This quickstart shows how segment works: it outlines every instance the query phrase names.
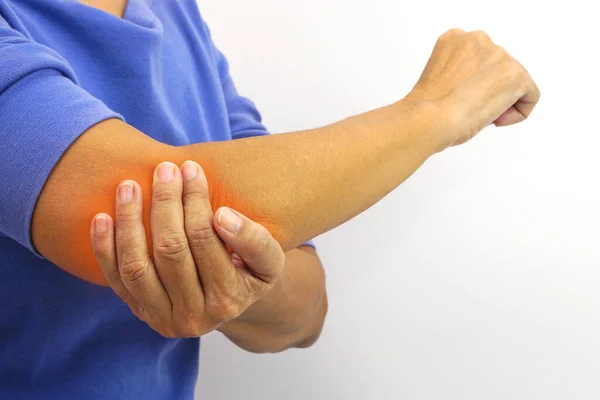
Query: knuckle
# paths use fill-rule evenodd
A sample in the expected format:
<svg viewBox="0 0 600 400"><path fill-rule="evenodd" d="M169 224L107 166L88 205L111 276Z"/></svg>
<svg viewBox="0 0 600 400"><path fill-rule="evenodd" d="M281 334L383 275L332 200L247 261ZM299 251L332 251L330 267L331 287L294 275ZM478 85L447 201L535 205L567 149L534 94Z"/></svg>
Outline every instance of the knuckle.
<svg viewBox="0 0 600 400"><path fill-rule="evenodd" d="M203 328L203 324L193 315L190 314L180 319L175 329L174 330L179 338L192 338L199 337L206 333Z"/></svg>
<svg viewBox="0 0 600 400"><path fill-rule="evenodd" d="M119 269L120 275L123 282L131 283L135 283L142 279L147 273L150 265L149 261L147 257L133 257L125 259L127 260L120 264Z"/></svg>
<svg viewBox="0 0 600 400"><path fill-rule="evenodd" d="M208 249L212 245L212 241L214 237L214 232L212 226L199 223L195 223L192 221L188 221L185 226L186 235L190 246L196 250L202 251Z"/></svg>
<svg viewBox="0 0 600 400"><path fill-rule="evenodd" d="M263 258L265 257L267 252L265 248L260 246L250 246L252 247L248 250L247 254L244 255L244 259L248 260L250 263L258 259Z"/></svg>
<svg viewBox="0 0 600 400"><path fill-rule="evenodd" d="M162 336L169 339L176 339L180 338L179 333L175 327L173 323L172 319L158 318L150 319L147 323L151 328Z"/></svg>
<svg viewBox="0 0 600 400"><path fill-rule="evenodd" d="M520 67L516 67L515 75L518 80L522 82L525 87L528 87L530 82L529 77L527 73L524 69Z"/></svg>
<svg viewBox="0 0 600 400"><path fill-rule="evenodd" d="M183 197L184 201L188 201L194 199L208 199L209 195L208 188L204 185L196 183L191 183L185 182L183 189Z"/></svg>
<svg viewBox="0 0 600 400"><path fill-rule="evenodd" d="M506 75L509 80L518 82L522 81L526 78L526 74L522 68L515 62L511 62L506 70Z"/></svg>
<svg viewBox="0 0 600 400"><path fill-rule="evenodd" d="M130 212L124 211L117 211L115 217L115 225L117 228L126 229L130 228L139 222L138 216Z"/></svg>
<svg viewBox="0 0 600 400"><path fill-rule="evenodd" d="M111 260L111 256L110 247L103 243L99 243L101 244L96 244L93 248L94 255L97 260L101 265L103 268L105 264Z"/></svg>
<svg viewBox="0 0 600 400"><path fill-rule="evenodd" d="M223 321L228 321L237 318L241 313L241 306L233 301L225 301L221 303L220 310L220 314Z"/></svg>
<svg viewBox="0 0 600 400"><path fill-rule="evenodd" d="M213 318L218 323L222 323L236 318L242 313L243 309L241 305L231 297L227 296L220 295L213 298L211 302L211 314Z"/></svg>
<svg viewBox="0 0 600 400"><path fill-rule="evenodd" d="M170 338L179 339L183 339L192 337L190 336L186 330L178 326L174 328L170 329L168 334L172 337Z"/></svg>
<svg viewBox="0 0 600 400"><path fill-rule="evenodd" d="M166 230L159 233L154 245L157 256L174 260L180 260L184 255L188 248L188 242L185 234L186 233Z"/></svg>
<svg viewBox="0 0 600 400"><path fill-rule="evenodd" d="M162 327L158 328L153 328L155 331L165 338L170 339L176 339L180 338L176 332L172 329L168 327Z"/></svg>
<svg viewBox="0 0 600 400"><path fill-rule="evenodd" d="M454 27L450 29L444 34L447 36L456 36L461 34L465 31L459 28Z"/></svg>
<svg viewBox="0 0 600 400"><path fill-rule="evenodd" d="M155 204L169 203L172 202L179 201L180 198L175 191L169 188L155 188L152 199Z"/></svg>
<svg viewBox="0 0 600 400"><path fill-rule="evenodd" d="M249 254L247 254L251 257L256 257L261 256L268 253L271 236L268 230L264 226L259 225L256 229L250 241Z"/></svg>
<svg viewBox="0 0 600 400"><path fill-rule="evenodd" d="M438 41L438 43L443 43L454 40L456 37L460 35L465 33L462 29L456 28L451 28L443 33L443 34L439 36Z"/></svg>
<svg viewBox="0 0 600 400"><path fill-rule="evenodd" d="M536 83L532 80L531 79L532 88L533 91L536 95L536 102L540 100L539 99L541 96L541 92L539 88Z"/></svg>
<svg viewBox="0 0 600 400"><path fill-rule="evenodd" d="M484 31L482 30L476 30L472 32L472 36L478 40L483 41L487 41L490 39L488 34Z"/></svg>
<svg viewBox="0 0 600 400"><path fill-rule="evenodd" d="M494 48L494 53L497 59L508 59L512 60L512 58L508 52L504 47L497 45Z"/></svg>
<svg viewBox="0 0 600 400"><path fill-rule="evenodd" d="M258 243L262 246L266 246L270 237L270 233L269 232L264 226L257 224L256 224L254 229L253 236L254 241Z"/></svg>

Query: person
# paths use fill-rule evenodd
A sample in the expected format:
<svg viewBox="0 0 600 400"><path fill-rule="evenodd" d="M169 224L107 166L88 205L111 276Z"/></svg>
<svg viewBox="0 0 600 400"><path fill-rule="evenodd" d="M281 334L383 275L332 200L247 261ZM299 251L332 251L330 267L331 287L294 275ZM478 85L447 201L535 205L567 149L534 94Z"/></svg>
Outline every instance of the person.
<svg viewBox="0 0 600 400"><path fill-rule="evenodd" d="M194 0L169 1L129 0L0 0L0 135L3 151L0 160L0 283L0 398L71 399L175 399L193 398L198 369L199 336L217 329L242 348L253 352L273 352L312 345L320 334L327 309L324 272L311 239L349 220L377 202L406 179L430 157L448 147L464 143L488 125L505 126L526 120L539 98L539 90L525 69L482 31L449 30L440 37L420 79L410 93L394 103L321 128L269 136L255 105L236 91L225 56L216 47Z"/></svg>

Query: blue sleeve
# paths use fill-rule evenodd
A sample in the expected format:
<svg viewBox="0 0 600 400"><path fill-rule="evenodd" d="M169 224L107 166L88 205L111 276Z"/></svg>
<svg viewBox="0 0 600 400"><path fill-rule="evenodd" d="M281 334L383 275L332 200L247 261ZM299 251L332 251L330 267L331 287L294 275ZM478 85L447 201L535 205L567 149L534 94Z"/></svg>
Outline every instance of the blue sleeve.
<svg viewBox="0 0 600 400"><path fill-rule="evenodd" d="M0 16L0 145L2 149L0 160L0 234L11 238L35 252L31 239L30 224L36 201L50 173L62 155L78 136L97 123L108 118L120 117L80 87L72 69L62 57L51 49L30 40L15 30Z"/></svg>
<svg viewBox="0 0 600 400"><path fill-rule="evenodd" d="M227 59L221 51L213 45L213 48L225 99L229 118L230 127L233 139L238 139L248 137L265 135L269 134L266 128L263 124L261 115L253 102L249 99L240 95L231 77L229 70L229 65Z"/></svg>
<svg viewBox="0 0 600 400"><path fill-rule="evenodd" d="M220 77L229 117L229 122L233 140L237 139L255 136L269 135L269 133L262 123L261 115L253 102L247 98L239 94L230 74L228 61L224 54L216 47L212 41L208 26L204 24L207 34L209 38ZM304 245L317 249L313 241L307 241Z"/></svg>

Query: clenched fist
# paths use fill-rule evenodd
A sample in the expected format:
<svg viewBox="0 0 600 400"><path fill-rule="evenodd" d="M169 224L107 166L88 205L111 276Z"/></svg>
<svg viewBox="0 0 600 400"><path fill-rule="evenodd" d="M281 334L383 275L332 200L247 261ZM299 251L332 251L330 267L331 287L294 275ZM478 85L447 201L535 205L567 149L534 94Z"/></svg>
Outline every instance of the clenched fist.
<svg viewBox="0 0 600 400"><path fill-rule="evenodd" d="M418 82L407 98L425 103L440 110L440 118L436 127L441 141L440 149L466 142L487 126L493 123L497 126L503 126L521 122L529 116L539 99L540 95L538 88L528 73L506 50L492 42L488 35L482 31L466 32L459 29L452 29L441 36L438 40L431 56Z"/></svg>

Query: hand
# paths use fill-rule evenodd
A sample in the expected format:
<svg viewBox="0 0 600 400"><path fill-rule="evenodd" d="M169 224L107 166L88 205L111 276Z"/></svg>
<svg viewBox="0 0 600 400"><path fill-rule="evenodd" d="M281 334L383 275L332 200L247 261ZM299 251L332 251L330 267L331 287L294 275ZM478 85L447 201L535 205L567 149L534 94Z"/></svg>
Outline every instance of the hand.
<svg viewBox="0 0 600 400"><path fill-rule="evenodd" d="M203 171L198 164L187 160L180 169L172 163L161 163L154 172L151 217L151 234L152 252L149 251L142 219L142 192L138 183L130 180L121 183L117 190L115 225L108 214L98 214L92 223L91 236L93 250L110 286L121 299L126 302L136 316L147 323L150 327L165 337L197 337L216 329L223 323L236 318L248 307L267 293L273 286L281 273L285 259L282 249L265 228L242 215L225 207L220 208L213 216L209 200L208 185ZM234 253L230 254L219 236L224 239Z"/></svg>
<svg viewBox="0 0 600 400"><path fill-rule="evenodd" d="M483 31L467 32L457 29L452 29L440 37L426 66L417 84L407 98L433 104L443 114L438 122L446 129L438 129L443 133L441 139L441 148L464 143L488 125L505 126L520 122L529 116L539 99L540 93L536 85L525 69L501 47L493 43Z"/></svg>

